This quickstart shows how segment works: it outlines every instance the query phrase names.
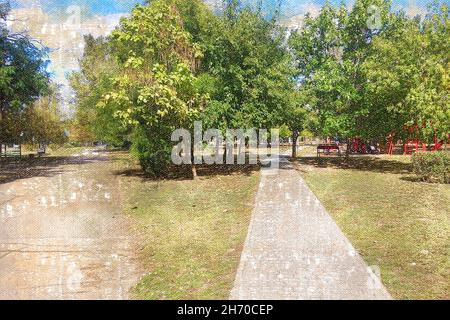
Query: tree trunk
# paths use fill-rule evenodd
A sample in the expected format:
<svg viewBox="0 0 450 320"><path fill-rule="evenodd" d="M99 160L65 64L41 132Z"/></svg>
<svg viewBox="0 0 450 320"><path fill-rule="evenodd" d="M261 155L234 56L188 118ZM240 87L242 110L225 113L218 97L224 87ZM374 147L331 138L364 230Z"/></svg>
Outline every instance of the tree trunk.
<svg viewBox="0 0 450 320"><path fill-rule="evenodd" d="M197 173L196 166L193 162L192 167L192 175L194 180L196 180L198 176Z"/></svg>
<svg viewBox="0 0 450 320"><path fill-rule="evenodd" d="M297 142L299 134L299 131L297 130L293 130L292 133L292 158L296 158L297 156Z"/></svg>
<svg viewBox="0 0 450 320"><path fill-rule="evenodd" d="M197 173L195 161L195 147L194 143L191 143L191 166L192 176L194 180L197 179L198 176Z"/></svg>
<svg viewBox="0 0 450 320"><path fill-rule="evenodd" d="M347 145L346 154L346 158L349 158L351 151L351 140L349 139L347 139Z"/></svg>

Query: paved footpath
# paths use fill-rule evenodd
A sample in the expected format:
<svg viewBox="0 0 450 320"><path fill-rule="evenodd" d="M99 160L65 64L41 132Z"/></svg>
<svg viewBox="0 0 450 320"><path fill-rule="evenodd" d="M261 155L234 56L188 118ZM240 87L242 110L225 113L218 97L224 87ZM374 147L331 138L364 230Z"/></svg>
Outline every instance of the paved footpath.
<svg viewBox="0 0 450 320"><path fill-rule="evenodd" d="M347 299L392 299L376 274L376 268L370 268L359 255L320 202L296 171L285 158L281 158L280 170L264 168L246 241L230 299L234 300L271 299L330 299L334 300Z"/></svg>
<svg viewBox="0 0 450 320"><path fill-rule="evenodd" d="M137 255L138 247L132 221L121 210L124 189L120 188L120 180L112 171L115 167L115 163L109 161L108 154L69 157L58 165L41 168L42 174L32 177L12 181L8 183L0 184L0 300L23 299L129 299L129 290L139 279L143 273L139 264Z"/></svg>

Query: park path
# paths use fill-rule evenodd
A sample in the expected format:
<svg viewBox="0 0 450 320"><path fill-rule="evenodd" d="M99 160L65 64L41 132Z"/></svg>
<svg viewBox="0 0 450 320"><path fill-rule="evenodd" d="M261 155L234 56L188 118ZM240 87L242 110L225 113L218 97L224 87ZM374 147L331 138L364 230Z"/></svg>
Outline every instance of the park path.
<svg viewBox="0 0 450 320"><path fill-rule="evenodd" d="M262 168L262 175L254 209L236 278L230 297L231 300L276 299L312 300L327 299L335 300L348 299L392 299L377 275L376 267L369 268L301 177L288 161L286 157L281 157L279 169Z"/></svg>
<svg viewBox="0 0 450 320"><path fill-rule="evenodd" d="M108 160L108 154L88 151L81 155L77 155L67 163L62 163L51 168L42 167L44 174L0 184L0 299L126 299L131 286L135 284L140 276L140 270L136 253L137 244L130 219L121 212L121 191L119 178L112 174L114 163Z"/></svg>

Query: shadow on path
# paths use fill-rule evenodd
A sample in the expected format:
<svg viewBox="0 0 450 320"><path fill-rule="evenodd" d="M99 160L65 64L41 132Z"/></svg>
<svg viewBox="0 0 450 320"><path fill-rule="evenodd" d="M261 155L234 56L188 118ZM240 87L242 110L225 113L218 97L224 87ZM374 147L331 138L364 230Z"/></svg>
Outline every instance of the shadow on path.
<svg viewBox="0 0 450 320"><path fill-rule="evenodd" d="M24 158L4 158L0 159L0 185L18 180L36 177L51 177L68 171L62 166L71 165L79 165L104 161L109 161L108 157L93 157L85 158L87 157L64 156L51 156L47 157L30 159Z"/></svg>

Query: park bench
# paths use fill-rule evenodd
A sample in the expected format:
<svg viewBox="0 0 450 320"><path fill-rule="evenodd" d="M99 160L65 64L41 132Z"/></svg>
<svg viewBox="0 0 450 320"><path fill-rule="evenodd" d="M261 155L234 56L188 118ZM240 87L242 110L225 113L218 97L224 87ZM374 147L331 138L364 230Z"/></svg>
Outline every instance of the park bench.
<svg viewBox="0 0 450 320"><path fill-rule="evenodd" d="M320 157L320 153L329 154L332 152L337 152L338 155L341 156L341 151L338 145L334 144L322 144L317 146L317 157Z"/></svg>

